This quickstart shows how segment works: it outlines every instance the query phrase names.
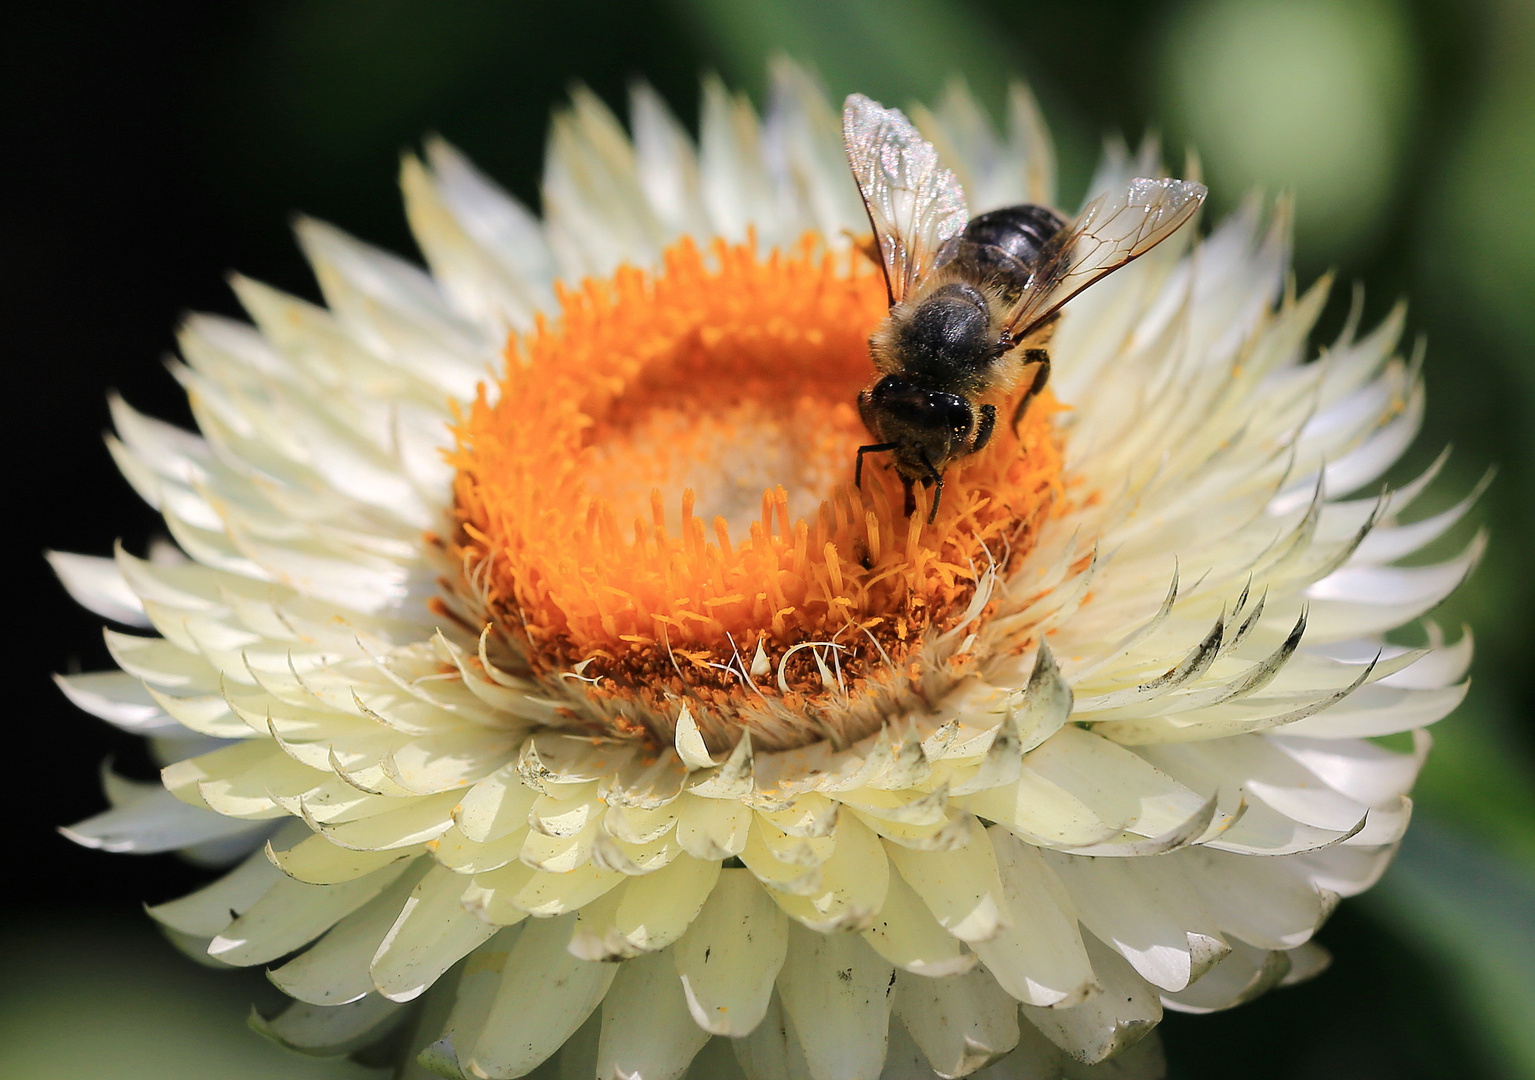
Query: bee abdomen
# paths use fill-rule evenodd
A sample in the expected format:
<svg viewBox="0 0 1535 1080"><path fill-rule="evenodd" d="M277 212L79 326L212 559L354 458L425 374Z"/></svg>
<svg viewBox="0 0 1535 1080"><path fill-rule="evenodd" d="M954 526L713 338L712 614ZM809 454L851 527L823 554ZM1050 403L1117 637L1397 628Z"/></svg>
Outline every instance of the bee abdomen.
<svg viewBox="0 0 1535 1080"><path fill-rule="evenodd" d="M1064 228L1064 221L1044 206L1025 204L991 211L973 218L954 243L951 257L955 270L970 280L987 282L998 289L1003 300L1010 303L1025 289L1054 237Z"/></svg>
<svg viewBox="0 0 1535 1080"><path fill-rule="evenodd" d="M971 219L961 235L963 242L993 248L1031 269L1048 244L1065 226L1064 220L1046 207L1033 204L1022 204L991 211Z"/></svg>

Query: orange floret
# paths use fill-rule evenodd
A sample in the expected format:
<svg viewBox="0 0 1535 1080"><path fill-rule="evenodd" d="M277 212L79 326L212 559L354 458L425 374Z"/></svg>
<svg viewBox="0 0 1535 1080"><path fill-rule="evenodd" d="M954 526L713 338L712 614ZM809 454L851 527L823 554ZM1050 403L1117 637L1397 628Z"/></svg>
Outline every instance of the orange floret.
<svg viewBox="0 0 1535 1080"><path fill-rule="evenodd" d="M964 611L986 566L1018 559L1061 494L1061 454L1050 420L1058 407L1048 393L1031 407L1017 435L1001 429L986 450L951 466L937 521L926 524L928 493L918 492L918 512L906 518L900 481L877 456L866 463L862 491L851 484L856 448L872 440L856 414L856 396L872 375L867 342L887 308L882 279L860 254L835 256L809 236L792 250L757 254L753 245L713 244L707 255L686 239L668 250L660 274L628 268L559 295L561 314L507 345L507 373L496 393L483 392L455 428L457 534L449 545L500 631L522 646L535 672L580 670L598 691L657 700L684 692L723 702L750 681L758 692L814 695L825 687L821 653L795 645L835 640L839 683L853 685L876 669L894 670L931 627L945 628Z"/></svg>

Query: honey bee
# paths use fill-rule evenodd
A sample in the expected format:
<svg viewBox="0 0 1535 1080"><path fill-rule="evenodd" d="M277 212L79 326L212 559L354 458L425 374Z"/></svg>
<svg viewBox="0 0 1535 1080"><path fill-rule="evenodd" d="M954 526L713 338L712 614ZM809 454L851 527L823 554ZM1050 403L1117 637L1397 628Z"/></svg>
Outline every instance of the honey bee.
<svg viewBox="0 0 1535 1080"><path fill-rule="evenodd" d="M843 115L845 151L868 216L887 290L890 311L869 341L877 379L858 396L859 413L875 441L858 449L854 481L860 485L864 455L888 451L904 485L907 516L915 511L914 483L935 489L927 522L937 517L947 465L987 446L997 424L997 406L1022 387L1011 420L1014 429L1047 381L1050 368L1048 341L1062 305L1085 288L1154 247L1191 218L1207 194L1202 184L1174 179L1137 179L1094 200L1070 225L1048 207L1028 204L993 210L970 219L963 190L951 171L939 167L937 153L902 113L856 93L847 98Z"/></svg>

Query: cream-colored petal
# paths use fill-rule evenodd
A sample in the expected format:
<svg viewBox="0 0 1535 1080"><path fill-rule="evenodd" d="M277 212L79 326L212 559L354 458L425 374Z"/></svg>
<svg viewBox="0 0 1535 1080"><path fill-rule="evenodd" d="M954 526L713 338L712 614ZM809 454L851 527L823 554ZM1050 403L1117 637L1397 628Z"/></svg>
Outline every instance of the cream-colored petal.
<svg viewBox="0 0 1535 1080"><path fill-rule="evenodd" d="M401 1006L375 995L370 995L344 1005L318 1006L296 1001L289 1004L281 1013L269 1019L252 1010L249 1023L254 1030L288 1048L315 1055L330 1056L351 1053L375 1042L387 1035L407 1017Z"/></svg>
<svg viewBox="0 0 1535 1080"><path fill-rule="evenodd" d="M437 1038L421 1052L421 1058L431 1064L436 1072L449 1076L468 1077L468 1060L499 993L506 965L523 928L519 925L502 931L468 957L461 968L450 976L451 984L443 989L453 995L452 1007ZM436 1003L429 998L428 1007Z"/></svg>
<svg viewBox="0 0 1535 1080"><path fill-rule="evenodd" d="M460 831L470 839L485 843L527 826L529 812L539 795L537 790L525 784L517 773L515 765L508 765L478 782L465 793L453 811L452 816Z"/></svg>
<svg viewBox="0 0 1535 1080"><path fill-rule="evenodd" d="M625 875L588 865L568 872L558 873L538 871L510 896L512 904L537 918L546 918L575 911L625 881Z"/></svg>
<svg viewBox="0 0 1535 1080"><path fill-rule="evenodd" d="M1022 1007L1023 1017L1073 1058L1086 1064L1095 1064L1123 1050L1145 1036L1160 1021L1162 1010L1156 991L1118 954L1090 937L1086 944L1097 978L1104 989L1084 1002L1067 1008L1042 1008L1026 1005Z"/></svg>
<svg viewBox="0 0 1535 1080"><path fill-rule="evenodd" d="M698 916L716 888L721 872L719 862L681 855L661 871L631 880L626 886L615 916L615 930L635 948L650 951L661 949L680 938Z"/></svg>
<svg viewBox="0 0 1535 1080"><path fill-rule="evenodd" d="M748 1034L732 1040L738 1064L748 1080L813 1080L805 1055L790 1018L784 1009L779 995L774 992L760 1021Z"/></svg>
<svg viewBox="0 0 1535 1080"><path fill-rule="evenodd" d="M965 1077L1010 1051L1019 1042L1018 1004L983 970L938 978L924 978L903 973L897 975L893 1010L937 1074L946 1078Z"/></svg>
<svg viewBox="0 0 1535 1080"><path fill-rule="evenodd" d="M153 918L167 928L209 940L227 927L261 898L282 876L260 850L244 860L237 868L208 885L185 896L146 909ZM292 836L280 834L280 839L289 840ZM296 829L304 828L295 822Z"/></svg>
<svg viewBox="0 0 1535 1080"><path fill-rule="evenodd" d="M420 848L393 849L385 851L359 851L340 847L321 835L310 835L290 848L279 849L270 840L264 848L268 859L285 874L302 882L319 885L337 884L364 876L401 859L412 858L422 853Z"/></svg>
<svg viewBox="0 0 1535 1080"><path fill-rule="evenodd" d="M464 908L462 899L469 882L462 876L440 866L432 866L403 902L370 959L371 982L381 995L395 1001L411 1001L425 991L453 964L488 940L500 927L482 920Z"/></svg>
<svg viewBox="0 0 1535 1080"><path fill-rule="evenodd" d="M746 869L734 868L722 870L714 889L695 920L673 949L675 964L682 981L690 1011L701 1028L714 1034L740 1037L752 1032L763 1018L788 947L788 920Z"/></svg>
<svg viewBox="0 0 1535 1080"><path fill-rule="evenodd" d="M535 920L527 923L512 947L503 968L500 985L466 1062L470 1072L479 1077L504 1078L522 1076L553 1054L596 1008L617 974L617 966L575 959L566 949L574 916Z"/></svg>
<svg viewBox="0 0 1535 1080"><path fill-rule="evenodd" d="M694 1022L672 958L663 951L620 963L617 975L602 1005L602 1030L598 1049L596 1073L598 1080L679 1080L710 1035Z"/></svg>
<svg viewBox="0 0 1535 1080"><path fill-rule="evenodd" d="M451 814L457 799L456 792L450 792L397 800L398 807L376 815L338 824L322 824L321 831L333 843L360 850L386 850L424 843L441 835L453 824Z"/></svg>
<svg viewBox="0 0 1535 1080"><path fill-rule="evenodd" d="M311 885L280 876L254 904L212 939L208 954L226 963L243 966L269 962L305 944L378 895L411 867L409 861L390 865L358 879L335 885Z"/></svg>
<svg viewBox="0 0 1535 1080"><path fill-rule="evenodd" d="M961 942L941 926L928 907L899 874L890 875L885 900L873 924L861 935L871 947L893 965L918 975L936 977L961 973L975 967L977 955L965 949Z"/></svg>
<svg viewBox="0 0 1535 1080"><path fill-rule="evenodd" d="M972 943L987 940L995 935L1008 919L995 854L984 829L972 821L968 843L954 850L931 852L918 851L897 845L886 845L887 854L899 873L927 905L942 926L960 940Z"/></svg>
<svg viewBox="0 0 1535 1080"><path fill-rule="evenodd" d="M429 868L428 860L419 860L376 897L335 925L309 949L284 965L269 972L270 980L291 997L316 1005L339 1005L360 999L374 991L373 983L368 974L368 965L379 944L399 915L401 906Z"/></svg>
<svg viewBox="0 0 1535 1080"><path fill-rule="evenodd" d="M803 896L773 891L774 898L789 915L811 929L821 932L867 929L873 923L884 904L890 877L889 863L879 837L856 817L850 814L840 818L835 837L836 845L828 859L822 864L818 891Z"/></svg>
<svg viewBox="0 0 1535 1080"><path fill-rule="evenodd" d="M813 1080L877 1080L884 1063L895 969L857 937L850 934L820 934L791 923L788 953L777 981L785 1012L792 1021Z"/></svg>
<svg viewBox="0 0 1535 1080"><path fill-rule="evenodd" d="M1034 1006L1068 1006L1096 992L1097 984L1077 926L1077 914L1052 870L1038 851L995 826L987 832L995 850L1009 922L994 938L972 945L991 974L1005 990L1020 1001Z"/></svg>

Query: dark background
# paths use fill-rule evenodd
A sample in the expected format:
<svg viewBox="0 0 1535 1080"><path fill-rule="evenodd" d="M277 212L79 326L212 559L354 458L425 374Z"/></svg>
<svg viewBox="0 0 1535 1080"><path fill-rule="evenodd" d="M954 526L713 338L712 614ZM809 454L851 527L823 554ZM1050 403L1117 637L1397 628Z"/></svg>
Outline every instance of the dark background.
<svg viewBox="0 0 1535 1080"><path fill-rule="evenodd" d="M300 209L393 250L414 254L394 184L400 151L439 131L535 208L547 115L573 81L586 82L622 114L628 81L643 76L692 124L703 70L757 93L769 53L784 49L818 71L834 94L860 89L893 104L929 98L958 70L994 108L1010 75L1030 80L1060 140L1065 204L1075 202L1105 133L1165 132L1171 162L1197 142L1220 214L1253 186L1298 193L1297 272L1302 285L1334 266L1342 282L1323 329L1340 324L1352 281L1365 283L1367 323L1406 296L1411 331L1428 337L1429 415L1413 463L1455 444L1441 506L1497 463L1501 473L1475 515L1493 541L1477 577L1437 616L1450 631L1469 621L1479 641L1471 698L1440 728L1405 852L1376 893L1344 906L1322 934L1337 960L1327 977L1215 1018L1170 1017L1163 1028L1175 1077L1535 1077L1535 742L1531 728L1535 593L1526 541L1535 529L1535 5L1513 0L836 0L569 0L561 5L419 0L232 0L199 4L73 2L10 8L0 27L8 197L0 204L7 536L15 635L8 650L0 934L13 967L0 991L0 1074L186 1077L364 1076L353 1064L303 1062L264 1045L238 1025L247 1001L273 993L256 975L204 973L157 941L137 907L182 892L202 875L172 858L113 856L75 848L52 830L102 809L96 769L109 756L129 775L154 775L138 742L72 710L51 686L49 672L106 667L98 620L71 604L40 558L45 547L105 555L116 538L142 549L158 523L117 476L102 443L109 388L150 414L190 423L180 392L159 363L185 310L239 314L222 278L232 268L308 297L317 293L286 227ZM1442 558L1469 539L1473 524L1435 554Z"/></svg>

